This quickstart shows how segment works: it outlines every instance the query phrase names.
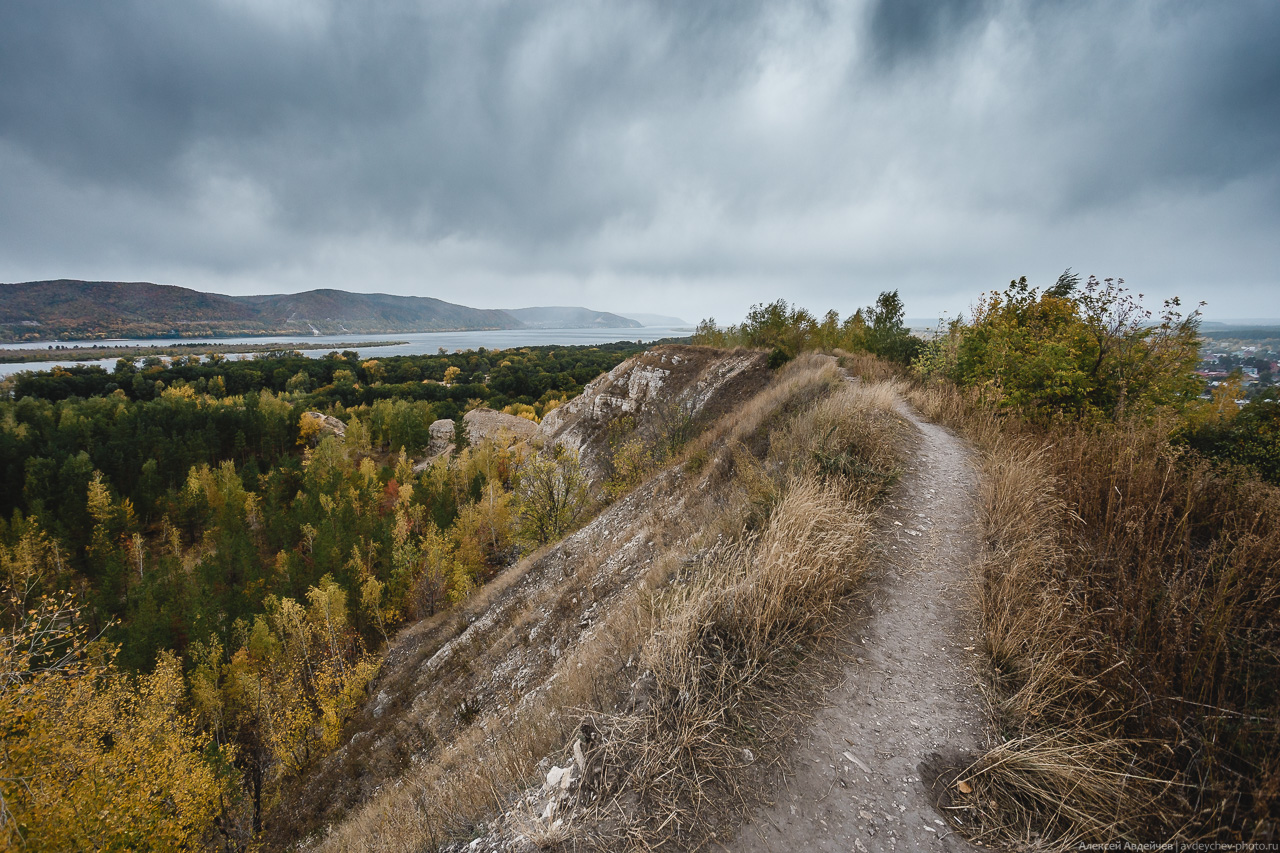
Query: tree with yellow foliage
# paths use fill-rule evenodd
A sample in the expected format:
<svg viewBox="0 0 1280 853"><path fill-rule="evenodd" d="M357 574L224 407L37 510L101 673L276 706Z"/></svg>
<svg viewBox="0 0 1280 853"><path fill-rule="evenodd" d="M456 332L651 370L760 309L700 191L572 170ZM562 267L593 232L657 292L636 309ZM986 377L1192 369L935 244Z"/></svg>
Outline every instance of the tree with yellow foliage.
<svg viewBox="0 0 1280 853"><path fill-rule="evenodd" d="M946 377L960 385L975 387L1000 404L1041 422L1062 416L1100 421L1148 416L1160 409L1180 411L1193 399L1201 384L1192 371L1197 360L1199 313L1194 310L1184 317L1178 298L1167 300L1157 320L1123 284L1123 279L1089 279L1081 286L1078 276L1066 270L1054 285L1040 293L1023 278L1011 281L1006 291L990 293L976 305L971 321L953 321L946 337L931 341L915 368L924 375Z"/></svg>
<svg viewBox="0 0 1280 853"><path fill-rule="evenodd" d="M303 416L299 422L297 445L301 447L312 447L316 445L322 436L322 419L317 417Z"/></svg>
<svg viewBox="0 0 1280 853"><path fill-rule="evenodd" d="M514 500L519 534L525 542L535 547L554 541L571 530L587 514L591 501L586 477L575 454L556 444L550 455L531 453L524 459L518 470Z"/></svg>
<svg viewBox="0 0 1280 853"><path fill-rule="evenodd" d="M153 673L134 679L116 670L115 647L89 638L70 594L44 598L0 636L0 830L0 847L42 850L168 850L196 846L211 830L227 787L204 754L210 737L197 733L192 717L182 711L183 686L180 663L172 654L162 654Z"/></svg>
<svg viewBox="0 0 1280 853"><path fill-rule="evenodd" d="M367 654L351 623L346 591L328 575L307 591L307 604L271 595L266 599L264 614L237 626L240 647L224 665L220 646L198 647L191 679L193 699L203 723L222 741L236 746L237 764L244 774L252 809L252 828L255 833L262 829L262 817L273 804L281 781L306 769L312 762L337 746L343 727L363 699L366 686L380 665L376 656Z"/></svg>

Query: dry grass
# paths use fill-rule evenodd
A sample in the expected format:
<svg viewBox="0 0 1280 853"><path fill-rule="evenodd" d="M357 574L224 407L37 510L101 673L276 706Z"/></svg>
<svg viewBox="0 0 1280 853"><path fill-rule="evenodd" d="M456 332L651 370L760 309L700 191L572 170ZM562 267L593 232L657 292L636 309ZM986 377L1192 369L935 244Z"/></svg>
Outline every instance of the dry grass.
<svg viewBox="0 0 1280 853"><path fill-rule="evenodd" d="M770 468L784 470L792 478L804 475L841 477L856 493L856 499L866 502L879 496L899 475L899 451L909 428L894 409L895 402L905 389L899 381L872 383L845 384L795 417L773 437L768 457Z"/></svg>
<svg viewBox="0 0 1280 853"><path fill-rule="evenodd" d="M547 756L558 756L587 730L652 734L644 764L633 764L610 751L624 746L627 738L601 737L596 755L611 774L597 779L597 810L574 821L576 840L618 838L617 810L622 802L675 802L682 788L654 771L662 751L674 748L681 768L718 790L732 788L732 769L742 762L738 739L752 740L784 698L770 698L782 673L794 671L798 643L819 636L837 601L858 579L866 516L850 504L851 478L789 461L843 441L863 441L851 457L869 465L889 465L889 456L871 437L891 438L893 424L879 407L888 398L867 388L850 393L833 359L809 356L787 365L765 389L693 441L680 461L608 508L582 531L524 563L481 612L469 607L454 639L417 664L420 705L400 711L424 727L423 747L398 781L383 786L315 844L325 850L420 851L469 834L477 824L511 808L514 795L540 779ZM678 810L662 830L646 822L647 811L627 813L626 829L636 841L688 830ZM564 828L529 820L523 834L549 844L566 837ZM529 678L495 687L505 663L524 654ZM789 424L798 420L836 428L832 436L814 438ZM475 701L466 719L439 712L440 707ZM844 418L822 400L843 400Z"/></svg>
<svg viewBox="0 0 1280 853"><path fill-rule="evenodd" d="M750 399L704 434L697 444L704 447L736 442L748 445L762 455L767 452L770 435L774 427L784 422L815 401L841 387L845 381L834 358L805 352L779 370L774 382L764 390Z"/></svg>
<svg viewBox="0 0 1280 853"><path fill-rule="evenodd" d="M840 366L867 382L878 383L885 383L900 378L902 371L901 367L865 351L850 353L837 348L832 354L838 358Z"/></svg>
<svg viewBox="0 0 1280 853"><path fill-rule="evenodd" d="M870 528L865 513L851 509L844 486L807 477L790 484L763 532L710 554L695 579L669 592L657 606L664 614L645 646L642 659L651 679L642 706L629 714L595 716L590 724L600 737L590 762L603 770L592 792L596 807L580 818L583 840L596 848L651 847L705 832L704 814L723 812L724 803L742 800L739 784L742 769L753 762L786 727L783 717L791 710L789 682L806 651L831 628L839 604L858 586L865 569L865 547Z"/></svg>
<svg viewBox="0 0 1280 853"><path fill-rule="evenodd" d="M981 611L986 645L992 660L998 743L963 776L973 793L956 799L957 813L978 823L986 840L1068 849L1080 842L1274 841L1280 788L1280 490L1253 482L1222 479L1196 460L1182 457L1166 444L1160 425L1126 424L1093 428L1061 423L1039 434L984 409L976 398L935 387L914 395L923 411L965 429L983 449L987 474L984 498L986 552L981 571Z"/></svg>
<svg viewBox="0 0 1280 853"><path fill-rule="evenodd" d="M1016 425L1011 429L1007 426L1012 420L1010 416L1000 413L993 407L985 405L978 389L961 389L938 382L932 382L926 385L915 384L908 389L907 396L916 408L929 419L962 432L980 448L986 448L1003 437L1020 435L1020 431Z"/></svg>

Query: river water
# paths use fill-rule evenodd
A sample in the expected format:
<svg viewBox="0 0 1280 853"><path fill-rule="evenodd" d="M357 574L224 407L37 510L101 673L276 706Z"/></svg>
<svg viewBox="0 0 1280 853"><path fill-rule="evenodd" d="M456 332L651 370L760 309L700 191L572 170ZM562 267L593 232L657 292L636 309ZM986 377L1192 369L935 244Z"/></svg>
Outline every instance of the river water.
<svg viewBox="0 0 1280 853"><path fill-rule="evenodd" d="M204 343L225 345L280 343L282 350L298 344L322 344L324 348L301 351L305 357L319 358L331 351L353 349L363 358L405 355L436 354L442 346L447 351L485 348L493 350L529 346L556 345L587 345L627 341L649 342L665 338L689 336L693 331L691 327L645 327L639 328L536 329L351 335L207 338L183 338L80 341L58 341L60 346L85 348L93 345L155 347ZM0 364L0 378L25 370L49 370L56 366L87 365L96 364L111 372L117 359L93 359L53 358L49 361ZM352 347L354 343L379 339L405 341L401 344L376 347ZM37 348L43 344L6 344L0 344L0 349ZM226 353L227 358L252 358L253 354Z"/></svg>

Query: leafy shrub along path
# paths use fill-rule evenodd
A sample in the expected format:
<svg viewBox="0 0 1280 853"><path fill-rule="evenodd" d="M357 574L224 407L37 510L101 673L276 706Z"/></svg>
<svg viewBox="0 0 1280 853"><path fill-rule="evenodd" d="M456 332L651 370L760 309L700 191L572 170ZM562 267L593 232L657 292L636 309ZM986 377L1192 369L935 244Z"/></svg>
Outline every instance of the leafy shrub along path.
<svg viewBox="0 0 1280 853"><path fill-rule="evenodd" d="M979 549L976 521L976 477L968 449L944 427L925 422L900 401L899 412L919 429L920 439L893 494L879 515L876 556L864 614L854 623L851 653L838 686L831 689L790 755L787 776L773 795L773 804L757 812L727 848L737 853L773 851L852 851L975 850L933 806L930 787L941 766L960 764L981 746L985 713L979 685L980 645L969 568Z"/></svg>

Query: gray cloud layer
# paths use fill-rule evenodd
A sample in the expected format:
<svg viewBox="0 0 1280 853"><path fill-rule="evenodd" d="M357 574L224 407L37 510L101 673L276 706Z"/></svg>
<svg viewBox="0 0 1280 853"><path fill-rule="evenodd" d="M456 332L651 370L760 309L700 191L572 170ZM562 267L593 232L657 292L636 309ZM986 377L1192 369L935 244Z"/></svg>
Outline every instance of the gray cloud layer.
<svg viewBox="0 0 1280 853"><path fill-rule="evenodd" d="M1280 314L1275 295L1280 217L1280 6L1272 2L1010 3L993 0L884 0L878 3L477 2L238 0L71 2L14 1L0 11L0 280L59 277L150 279L231 292L329 287L436 295L480 306L541 302L738 317L750 302L784 296L815 308L849 310L888 286L901 288L912 315L963 308L976 293L1024 272L1045 280L1064 267L1125 277L1147 293L1210 299L1210 315Z"/></svg>

